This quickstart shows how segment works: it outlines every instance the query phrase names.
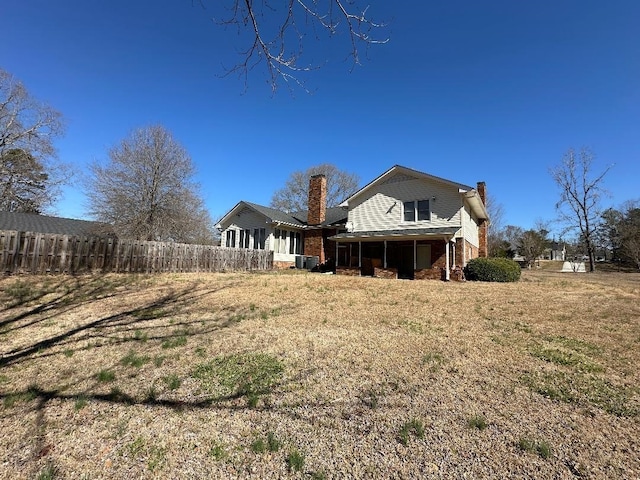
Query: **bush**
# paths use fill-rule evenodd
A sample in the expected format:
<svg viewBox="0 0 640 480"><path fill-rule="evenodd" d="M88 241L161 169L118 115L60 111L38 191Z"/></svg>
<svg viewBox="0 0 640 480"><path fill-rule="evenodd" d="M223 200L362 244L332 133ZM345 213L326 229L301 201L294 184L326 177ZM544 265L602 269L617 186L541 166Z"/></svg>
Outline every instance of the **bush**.
<svg viewBox="0 0 640 480"><path fill-rule="evenodd" d="M514 282L519 280L521 273L521 268L515 261L505 258L475 258L470 261L465 268L465 275L468 280L478 281L499 282Z"/></svg>

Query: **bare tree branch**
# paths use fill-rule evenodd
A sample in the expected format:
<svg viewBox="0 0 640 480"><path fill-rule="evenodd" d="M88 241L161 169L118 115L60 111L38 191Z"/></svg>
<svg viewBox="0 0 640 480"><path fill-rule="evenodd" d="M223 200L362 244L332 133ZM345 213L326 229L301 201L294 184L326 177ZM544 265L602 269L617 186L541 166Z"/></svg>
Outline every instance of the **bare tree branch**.
<svg viewBox="0 0 640 480"><path fill-rule="evenodd" d="M350 44L348 57L352 58L353 66L361 64L361 49L367 50L370 45L387 43L389 38L375 35L387 26L383 23L374 21L368 12L370 7L359 10L355 1L347 0L227 0L226 5L228 15L214 20L218 25L235 27L240 35L245 31L250 38L249 46L239 52L242 60L227 70L227 74L237 74L244 79L246 88L248 75L256 66L264 62L272 92L276 91L282 80L288 85L293 84L307 90L299 74L319 68L318 64L303 62L303 52L308 41L308 32L312 31L317 40L322 32L327 38L344 33L348 36ZM203 0L199 3L204 6Z"/></svg>
<svg viewBox="0 0 640 480"><path fill-rule="evenodd" d="M67 180L70 172L61 163L52 164L56 153L53 143L54 139L63 133L64 128L60 113L31 97L25 87L10 74L0 68L0 196L0 209L14 211L40 212L51 205L59 193L59 186Z"/></svg>

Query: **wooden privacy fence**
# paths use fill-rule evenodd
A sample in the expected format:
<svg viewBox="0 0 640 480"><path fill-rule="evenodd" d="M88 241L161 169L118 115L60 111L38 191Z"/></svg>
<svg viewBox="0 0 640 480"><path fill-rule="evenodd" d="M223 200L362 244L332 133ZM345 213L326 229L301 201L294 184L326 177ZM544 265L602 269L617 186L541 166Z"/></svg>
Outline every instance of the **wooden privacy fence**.
<svg viewBox="0 0 640 480"><path fill-rule="evenodd" d="M111 237L91 236L73 236L13 231L0 231L0 266L5 274L16 273L43 274L64 273L117 272L144 273L167 272L212 272L250 270L268 270L273 268L273 252L264 250L240 249L203 245L181 244L182 243L123 240Z"/></svg>

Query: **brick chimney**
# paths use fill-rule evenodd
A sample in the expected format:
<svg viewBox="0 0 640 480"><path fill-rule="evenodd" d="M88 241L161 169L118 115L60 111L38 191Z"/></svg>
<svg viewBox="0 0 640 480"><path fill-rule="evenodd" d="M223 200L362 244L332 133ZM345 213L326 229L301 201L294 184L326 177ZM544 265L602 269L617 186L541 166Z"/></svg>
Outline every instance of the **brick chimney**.
<svg viewBox="0 0 640 480"><path fill-rule="evenodd" d="M326 205L327 187L325 174L311 176L309 183L308 202L308 217L307 221L308 225L320 225L326 220Z"/></svg>
<svg viewBox="0 0 640 480"><path fill-rule="evenodd" d="M479 244L478 257L488 257L488 220L481 220L479 226ZM476 189L485 208L487 207L486 200L486 183L482 181L477 183L477 187Z"/></svg>
<svg viewBox="0 0 640 480"><path fill-rule="evenodd" d="M326 220L326 178L323 174L311 176L309 183L308 210L307 224L311 227L320 225ZM317 256L320 263L325 263L323 228L311 228L305 232L304 245L304 255Z"/></svg>

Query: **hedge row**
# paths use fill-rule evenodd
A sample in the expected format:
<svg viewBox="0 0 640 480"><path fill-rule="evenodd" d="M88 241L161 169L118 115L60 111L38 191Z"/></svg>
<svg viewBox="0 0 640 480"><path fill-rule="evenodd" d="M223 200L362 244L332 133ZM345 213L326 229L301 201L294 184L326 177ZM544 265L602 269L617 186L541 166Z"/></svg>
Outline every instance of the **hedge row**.
<svg viewBox="0 0 640 480"><path fill-rule="evenodd" d="M477 258L470 260L465 268L465 277L469 280L495 282L513 282L518 281L521 275L521 269L518 263L510 259L504 258Z"/></svg>

